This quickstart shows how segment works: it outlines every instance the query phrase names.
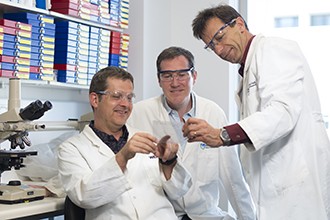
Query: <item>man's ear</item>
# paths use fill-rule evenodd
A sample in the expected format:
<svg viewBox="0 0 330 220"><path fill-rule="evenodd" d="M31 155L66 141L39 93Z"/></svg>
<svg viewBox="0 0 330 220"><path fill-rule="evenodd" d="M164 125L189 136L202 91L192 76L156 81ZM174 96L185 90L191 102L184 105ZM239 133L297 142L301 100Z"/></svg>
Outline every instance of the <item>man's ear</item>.
<svg viewBox="0 0 330 220"><path fill-rule="evenodd" d="M195 70L194 70L192 75L193 79L193 84L195 84L197 79L198 72Z"/></svg>
<svg viewBox="0 0 330 220"><path fill-rule="evenodd" d="M237 17L236 21L236 25L238 25L240 29L241 32L243 30L246 29L244 20L240 17Z"/></svg>
<svg viewBox="0 0 330 220"><path fill-rule="evenodd" d="M93 92L89 94L89 97L90 105L94 107L95 109L98 105L99 99L98 95L94 92Z"/></svg>

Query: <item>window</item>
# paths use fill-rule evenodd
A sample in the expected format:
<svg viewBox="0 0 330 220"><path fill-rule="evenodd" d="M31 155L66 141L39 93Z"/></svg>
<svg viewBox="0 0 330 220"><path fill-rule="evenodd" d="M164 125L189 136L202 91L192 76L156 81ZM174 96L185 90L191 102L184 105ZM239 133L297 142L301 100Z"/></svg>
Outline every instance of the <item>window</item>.
<svg viewBox="0 0 330 220"><path fill-rule="evenodd" d="M325 14L321 15L311 15L311 26L315 26L330 25L330 14Z"/></svg>
<svg viewBox="0 0 330 220"><path fill-rule="evenodd" d="M299 24L298 20L299 21L297 16L294 16L290 17L278 17L274 19L275 24L275 28L290 27L298 27L298 22Z"/></svg>
<svg viewBox="0 0 330 220"><path fill-rule="evenodd" d="M311 68L319 94L321 103L321 108L328 134L330 138L330 104L329 100L330 86L329 87L330 77L328 65L329 61L328 51L330 51L330 46L329 42L330 36L330 0L308 0L304 1L298 0L248 0L247 11L247 22L252 33L256 34L261 33L267 36L278 36L296 41L300 46ZM312 43L310 39L314 39Z"/></svg>

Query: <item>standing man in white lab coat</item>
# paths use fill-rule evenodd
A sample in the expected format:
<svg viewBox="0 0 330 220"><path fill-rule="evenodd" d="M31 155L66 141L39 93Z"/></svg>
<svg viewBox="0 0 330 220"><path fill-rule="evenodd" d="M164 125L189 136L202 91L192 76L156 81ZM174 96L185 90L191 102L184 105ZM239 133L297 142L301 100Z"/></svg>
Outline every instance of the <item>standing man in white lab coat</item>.
<svg viewBox="0 0 330 220"><path fill-rule="evenodd" d="M244 172L257 208L257 219L262 220L277 220L281 219L292 220L330 220L330 145L322 117L318 95L312 74L306 60L298 46L295 42L284 39L251 34L242 16L233 8L226 4L206 9L198 13L192 24L194 36L206 44L205 49L209 49L222 59L232 63L237 63L241 65L239 72L242 78L237 94L237 100L240 107L241 120L236 124L218 127L201 120L190 118L183 127L184 135L189 138L189 142L201 141L213 147L227 148L235 144L241 144L241 159Z"/></svg>
<svg viewBox="0 0 330 220"><path fill-rule="evenodd" d="M99 219L116 220L177 220L173 207L167 197L173 199L179 198L185 194L191 185L191 180L190 176L177 157L178 145L165 138L158 140L152 135L144 132L138 132L125 124L132 110L134 94L132 89L134 88L132 75L123 69L116 67L108 67L101 70L93 76L89 91L89 100L93 110L94 120L84 128L80 134L70 138L59 146L59 171L65 191L73 202L86 210L86 219L95 220Z"/></svg>
<svg viewBox="0 0 330 220"><path fill-rule="evenodd" d="M241 167L236 148L213 149L201 142L190 143L183 137L182 128L185 121L192 117L197 117L208 121L214 126L224 126L227 122L226 117L222 109L213 102L197 95L192 90L197 78L197 71L195 70L194 57L191 52L183 48L177 47L169 47L162 51L157 58L157 70L158 82L163 91L162 95L136 103L128 123L130 125L159 136L169 133L179 141L180 145L178 154L181 158L186 168L188 169L192 176L193 185L185 196L171 201L180 220L223 220L236 219L235 214L226 212L228 202L227 197L235 211L238 219L251 220L255 219L255 215L254 206L246 183L243 177ZM220 206L225 204L224 208Z"/></svg>

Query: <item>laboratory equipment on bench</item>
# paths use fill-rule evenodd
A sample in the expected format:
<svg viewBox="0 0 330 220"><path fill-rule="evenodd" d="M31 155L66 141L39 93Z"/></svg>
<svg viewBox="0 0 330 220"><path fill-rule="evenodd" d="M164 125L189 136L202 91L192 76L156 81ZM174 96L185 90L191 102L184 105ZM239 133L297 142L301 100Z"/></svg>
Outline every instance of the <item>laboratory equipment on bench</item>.
<svg viewBox="0 0 330 220"><path fill-rule="evenodd" d="M1 175L4 171L8 171L13 168L17 170L24 167L24 158L30 156L36 156L38 151L30 151L25 147L31 146L31 142L28 137L29 131L43 131L76 130L81 130L84 125L90 120L86 115L81 117L85 121L71 120L63 122L43 122L33 121L42 117L48 110L52 109L52 104L48 100L43 103L39 100L34 101L24 108L20 108L21 92L21 82L19 78L9 78L9 89L8 110L0 115L0 143L1 143L7 140L10 142L10 150L4 150L0 149L0 182L1 182ZM19 180L13 180L8 183L1 183L0 184L0 203L10 204L33 201L43 199L46 194L46 190L42 188L37 188L22 184Z"/></svg>

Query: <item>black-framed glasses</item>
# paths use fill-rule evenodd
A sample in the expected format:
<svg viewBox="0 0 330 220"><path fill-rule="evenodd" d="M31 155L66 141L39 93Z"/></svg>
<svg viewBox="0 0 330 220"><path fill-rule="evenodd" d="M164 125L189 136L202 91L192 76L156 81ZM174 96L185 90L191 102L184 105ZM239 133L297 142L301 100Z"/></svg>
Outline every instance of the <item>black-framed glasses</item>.
<svg viewBox="0 0 330 220"><path fill-rule="evenodd" d="M172 81L175 78L180 81L184 81L188 79L190 77L190 73L192 73L194 69L194 67L192 67L188 69L173 70L169 70L159 71L158 73L160 76L160 80L166 82Z"/></svg>
<svg viewBox="0 0 330 220"><path fill-rule="evenodd" d="M229 22L225 24L221 27L219 29L213 36L211 40L210 39L209 43L204 46L204 49L209 49L214 50L216 44L217 45L222 40L222 36L221 38L216 38L218 34L221 34L224 29L229 26L235 23L237 19L236 17L235 19L233 19ZM215 38L217 42L215 44L214 42Z"/></svg>
<svg viewBox="0 0 330 220"><path fill-rule="evenodd" d="M101 95L109 95L109 98L114 101L122 101L126 99L129 103L132 103L134 101L135 95L134 93L126 93L119 91L97 91L94 93Z"/></svg>

